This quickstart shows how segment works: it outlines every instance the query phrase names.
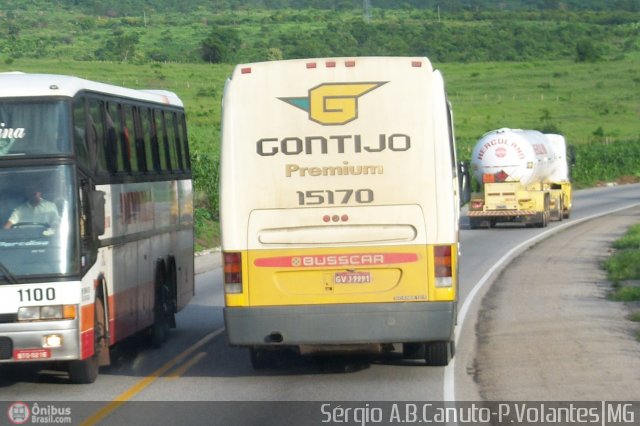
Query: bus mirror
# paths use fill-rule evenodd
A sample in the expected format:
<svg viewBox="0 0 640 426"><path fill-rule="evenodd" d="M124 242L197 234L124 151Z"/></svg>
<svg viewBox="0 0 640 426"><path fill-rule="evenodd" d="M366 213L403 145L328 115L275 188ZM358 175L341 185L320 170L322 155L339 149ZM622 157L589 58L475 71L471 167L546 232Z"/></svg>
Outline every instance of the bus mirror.
<svg viewBox="0 0 640 426"><path fill-rule="evenodd" d="M471 195L471 178L468 165L465 161L460 161L458 164L458 179L460 199L460 205L462 206L466 204L470 201Z"/></svg>
<svg viewBox="0 0 640 426"><path fill-rule="evenodd" d="M91 214L92 234L96 237L104 234L105 230L105 192L101 191L92 191L90 199L91 205Z"/></svg>

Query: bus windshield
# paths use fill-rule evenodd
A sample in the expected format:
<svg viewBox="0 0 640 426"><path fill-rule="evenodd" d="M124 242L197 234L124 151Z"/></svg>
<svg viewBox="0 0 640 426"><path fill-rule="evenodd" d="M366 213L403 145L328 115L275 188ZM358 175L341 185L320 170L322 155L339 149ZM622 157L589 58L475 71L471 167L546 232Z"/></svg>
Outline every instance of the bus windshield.
<svg viewBox="0 0 640 426"><path fill-rule="evenodd" d="M71 152L71 138L69 134L69 103L61 100L46 101L42 100L26 100L17 101L0 101L0 156L52 155Z"/></svg>
<svg viewBox="0 0 640 426"><path fill-rule="evenodd" d="M0 242L0 284L24 282L36 277L64 275L76 272L77 268L75 257L77 250L75 202L72 167L63 165L22 168L4 168L0 169Z"/></svg>

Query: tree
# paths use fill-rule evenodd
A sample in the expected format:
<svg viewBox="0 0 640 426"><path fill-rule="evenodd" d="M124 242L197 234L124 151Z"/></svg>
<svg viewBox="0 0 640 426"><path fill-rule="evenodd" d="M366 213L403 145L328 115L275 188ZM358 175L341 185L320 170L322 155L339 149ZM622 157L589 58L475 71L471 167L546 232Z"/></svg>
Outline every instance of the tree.
<svg viewBox="0 0 640 426"><path fill-rule="evenodd" d="M582 39L577 42L576 47L576 62L597 62L600 58L600 54L598 50L590 39Z"/></svg>
<svg viewBox="0 0 640 426"><path fill-rule="evenodd" d="M103 46L95 52L96 58L102 60L109 60L125 62L134 56L135 50L140 38L140 34L136 33L126 33L120 30L116 30L113 37L107 40Z"/></svg>
<svg viewBox="0 0 640 426"><path fill-rule="evenodd" d="M241 45L240 37L235 29L227 27L216 27L211 32L201 43L201 56L204 61L214 63L231 62L235 54L239 49Z"/></svg>

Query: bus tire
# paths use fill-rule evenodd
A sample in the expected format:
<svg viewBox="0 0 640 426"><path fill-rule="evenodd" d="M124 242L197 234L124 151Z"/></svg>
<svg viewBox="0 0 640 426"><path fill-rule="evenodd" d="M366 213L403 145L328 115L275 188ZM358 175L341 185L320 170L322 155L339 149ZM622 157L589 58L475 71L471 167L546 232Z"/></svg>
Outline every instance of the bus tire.
<svg viewBox="0 0 640 426"><path fill-rule="evenodd" d="M154 315L154 321L151 327L150 332L151 345L156 348L160 348L168 338L170 323L170 318L173 314L170 309L170 302L169 287L167 281L167 276L165 270L164 262L160 262L156 269Z"/></svg>
<svg viewBox="0 0 640 426"><path fill-rule="evenodd" d="M403 359L424 359L426 355L425 350L425 344L416 342L409 342L407 343L403 343L402 349L403 353Z"/></svg>
<svg viewBox="0 0 640 426"><path fill-rule="evenodd" d="M261 348L255 347L249 348L251 364L254 370L259 370L271 368L275 365L275 360L277 351L273 351Z"/></svg>
<svg viewBox="0 0 640 426"><path fill-rule="evenodd" d="M89 358L82 360L75 360L70 362L68 370L70 381L75 384L89 384L95 382L99 372L100 361L106 357L102 352L109 349L106 340L105 314L104 303L101 298L97 298L94 304L94 354Z"/></svg>
<svg viewBox="0 0 640 426"><path fill-rule="evenodd" d="M168 268L169 302L169 306L170 314L168 318L170 328L176 328L177 325L175 315L178 311L177 294L177 269L175 260L175 256L168 256Z"/></svg>
<svg viewBox="0 0 640 426"><path fill-rule="evenodd" d="M432 366L447 366L452 358L455 350L455 345L454 341L444 341L440 342L426 343L425 354L425 360L427 365Z"/></svg>

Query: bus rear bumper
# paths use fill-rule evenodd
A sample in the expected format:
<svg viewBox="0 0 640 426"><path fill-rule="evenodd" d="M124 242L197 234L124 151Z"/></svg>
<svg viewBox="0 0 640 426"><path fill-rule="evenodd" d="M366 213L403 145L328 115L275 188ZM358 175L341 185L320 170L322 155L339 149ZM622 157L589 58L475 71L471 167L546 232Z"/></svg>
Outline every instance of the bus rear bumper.
<svg viewBox="0 0 640 426"><path fill-rule="evenodd" d="M224 313L228 343L235 346L296 345L389 343L446 341L452 340L457 315L456 302L413 302L409 303L378 303L292 306L284 307L226 307Z"/></svg>

